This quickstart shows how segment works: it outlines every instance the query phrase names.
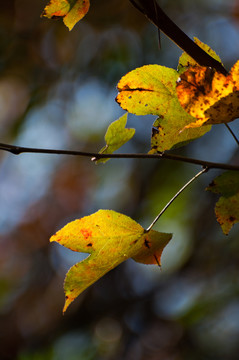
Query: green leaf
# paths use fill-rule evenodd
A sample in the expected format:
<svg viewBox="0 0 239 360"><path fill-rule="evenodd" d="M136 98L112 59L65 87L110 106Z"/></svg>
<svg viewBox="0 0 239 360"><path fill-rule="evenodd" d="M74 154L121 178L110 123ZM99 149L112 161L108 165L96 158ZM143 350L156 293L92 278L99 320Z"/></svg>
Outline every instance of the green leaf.
<svg viewBox="0 0 239 360"><path fill-rule="evenodd" d="M135 129L131 128L127 128L125 127L127 122L127 113L121 117L117 120L111 123L108 128L105 135L105 140L106 144L99 152L99 154L108 154L112 153L116 150L118 149L127 142L133 137L135 133ZM97 165L99 163L104 163L110 159L108 158L103 158L96 161Z"/></svg>
<svg viewBox="0 0 239 360"><path fill-rule="evenodd" d="M64 24L71 30L79 20L81 20L85 15L88 12L90 4L89 0L50 0L49 4L46 6L42 14L42 16L52 19L62 17L63 19Z"/></svg>
<svg viewBox="0 0 239 360"><path fill-rule="evenodd" d="M135 261L147 264L160 264L161 255L164 248L173 236L169 234L157 232L152 230L146 233L144 229L135 221L125 215L109 210L101 210L91 215L69 223L55 234L51 237L50 241L55 241L71 250L91 254L86 259L73 266L67 273L64 285L65 295L66 299L63 311L65 311L72 301L88 287L108 272L127 259L132 257Z"/></svg>
<svg viewBox="0 0 239 360"><path fill-rule="evenodd" d="M121 107L131 113L138 115L147 115L149 114L158 115L159 117L153 125L153 133L151 141L152 152L163 151L168 150L176 146L180 146L203 135L211 129L211 126L201 129L188 129L181 131L184 127L196 120L184 110L179 103L176 91L176 82L178 78L178 74L176 70L162 66L156 65L147 65L136 69L125 75L118 84L119 93L116 99Z"/></svg>
<svg viewBox="0 0 239 360"><path fill-rule="evenodd" d="M228 171L217 177L213 181L206 190L210 191L214 193L223 195L219 199L215 206L215 213L218 221L225 235L227 235L231 229L233 225L239 222L239 173L232 171Z"/></svg>
<svg viewBox="0 0 239 360"><path fill-rule="evenodd" d="M179 59L178 68L178 74L180 74L187 70L189 67L193 66L198 65L196 61L192 58L185 52L183 52L183 53ZM222 63L221 59L220 58L216 53L215 51L210 48L207 44L205 44L195 37L194 39L195 43L199 46L212 57L216 60Z"/></svg>

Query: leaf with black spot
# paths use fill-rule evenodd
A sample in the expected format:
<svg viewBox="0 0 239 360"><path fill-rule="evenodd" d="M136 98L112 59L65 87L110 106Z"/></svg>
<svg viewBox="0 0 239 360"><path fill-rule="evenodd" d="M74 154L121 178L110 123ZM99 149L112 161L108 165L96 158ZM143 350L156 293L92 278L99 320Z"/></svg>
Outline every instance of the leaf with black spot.
<svg viewBox="0 0 239 360"><path fill-rule="evenodd" d="M130 72L121 78L118 84L118 88L119 92L116 98L116 100L123 109L131 113L138 115L157 115L158 117L153 126L154 129L151 140L151 152L164 151L176 147L181 146L203 135L211 129L210 126L202 128L181 130L195 120L192 116L182 109L177 96L176 88L176 84L178 77L178 72L173 69L158 65L146 65Z"/></svg>

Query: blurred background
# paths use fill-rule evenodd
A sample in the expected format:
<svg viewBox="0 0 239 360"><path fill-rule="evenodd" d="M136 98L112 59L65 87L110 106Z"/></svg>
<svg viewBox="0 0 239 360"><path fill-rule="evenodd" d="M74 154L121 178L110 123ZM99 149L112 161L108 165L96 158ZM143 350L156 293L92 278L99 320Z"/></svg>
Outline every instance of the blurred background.
<svg viewBox="0 0 239 360"><path fill-rule="evenodd" d="M88 159L70 156L25 154L17 156L1 151L0 156L0 359L35 360L187 360L239 359L239 226L235 226L228 237L224 236L215 218L213 209L217 196L203 190L220 171L211 171L185 191L171 206L155 225L156 230L175 233L173 239L163 253L161 270L156 266L142 265L129 260L111 272L87 290L74 302L63 317L62 310L64 302L63 281L68 268L83 257L49 241L49 237L68 222L102 209L112 209L130 216L146 228L172 196L200 169L196 166L169 161L145 160L111 160L107 164L97 166ZM39 17L48 1L36 0L10 0L1 2L0 23L0 142L24 146L97 151L104 145L104 134L109 124L124 113L115 102L117 81L127 72L142 65L153 63L176 68L181 50L162 34L159 50L157 30L126 0L92 0L89 14L69 32L60 20L50 20ZM158 2L168 15L191 37L195 36L212 47L221 57L228 70L239 58L239 2L235 0L162 0ZM184 148L178 149L176 153L212 161L239 161L236 143L223 125L217 125L206 135ZM155 117L137 117L129 115L128 126L136 128L136 136L121 150L127 152L147 152L150 148L151 127ZM238 134L239 128L235 120L230 126Z"/></svg>

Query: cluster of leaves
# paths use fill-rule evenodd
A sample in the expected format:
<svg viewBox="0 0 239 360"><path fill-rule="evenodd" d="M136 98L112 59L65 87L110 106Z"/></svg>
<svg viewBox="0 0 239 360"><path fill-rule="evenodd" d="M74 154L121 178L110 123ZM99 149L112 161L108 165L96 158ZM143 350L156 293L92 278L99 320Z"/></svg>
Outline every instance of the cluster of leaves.
<svg viewBox="0 0 239 360"><path fill-rule="evenodd" d="M63 18L64 24L71 30L79 20L81 20L85 15L88 12L90 4L89 0L51 0L47 6L45 8L42 14L42 16L44 16L50 19L52 19Z"/></svg>
<svg viewBox="0 0 239 360"><path fill-rule="evenodd" d="M121 107L128 112L137 115L156 114L157 118L153 125L150 154L158 153L182 146L202 136L211 130L212 125L231 122L239 116L239 60L232 68L229 74L225 75L211 68L201 66L185 52L180 57L177 70L158 65L147 65L136 69L123 76L118 84L118 95L116 100ZM163 249L171 239L172 235L144 229L132 219L126 216L110 210L101 210L96 213L70 223L51 237L51 241L56 241L72 250L91 254L85 260L73 266L67 274L64 287L66 296L64 311L79 294L103 275L127 259L132 258L136 261L148 264L160 264L160 259ZM239 173L228 171L215 179L206 190L222 195L215 207L215 213L224 233L228 234L233 225L239 221ZM89 8L89 0L51 0L44 10L43 16L50 18L62 17L65 24L71 30L76 23L86 14ZM100 150L101 154L108 154L115 151L134 136L135 130L126 128L127 113L109 126L105 136L106 146ZM196 44L216 60L222 62L217 54L205 44L195 39ZM97 164L109 160L105 158L96 160Z"/></svg>

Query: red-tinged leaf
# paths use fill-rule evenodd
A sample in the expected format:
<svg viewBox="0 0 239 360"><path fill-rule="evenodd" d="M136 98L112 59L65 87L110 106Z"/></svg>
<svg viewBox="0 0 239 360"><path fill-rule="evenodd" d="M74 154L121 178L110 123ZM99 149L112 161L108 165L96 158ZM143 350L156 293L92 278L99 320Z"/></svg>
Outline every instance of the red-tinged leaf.
<svg viewBox="0 0 239 360"><path fill-rule="evenodd" d="M89 0L50 0L49 4L46 6L42 14L42 16L52 19L62 17L63 19L64 24L71 30L79 20L81 20L85 15L88 12L90 4Z"/></svg>
<svg viewBox="0 0 239 360"><path fill-rule="evenodd" d="M223 195L219 199L215 206L215 213L218 221L224 233L227 235L231 229L233 225L239 222L239 176L238 172L228 171L214 179L207 189L208 190L214 193Z"/></svg>
<svg viewBox="0 0 239 360"><path fill-rule="evenodd" d="M173 235L157 232L152 230L147 232L136 222L130 218L122 214L109 210L100 210L93 214L74 221L70 223L51 237L50 241L55 241L71 250L91 254L86 259L75 265L69 270L66 277L64 286L66 299L63 311L65 311L72 301L82 292L101 277L121 263L129 258L133 258L135 261L147 264L160 264L161 255L164 248L170 240Z"/></svg>

